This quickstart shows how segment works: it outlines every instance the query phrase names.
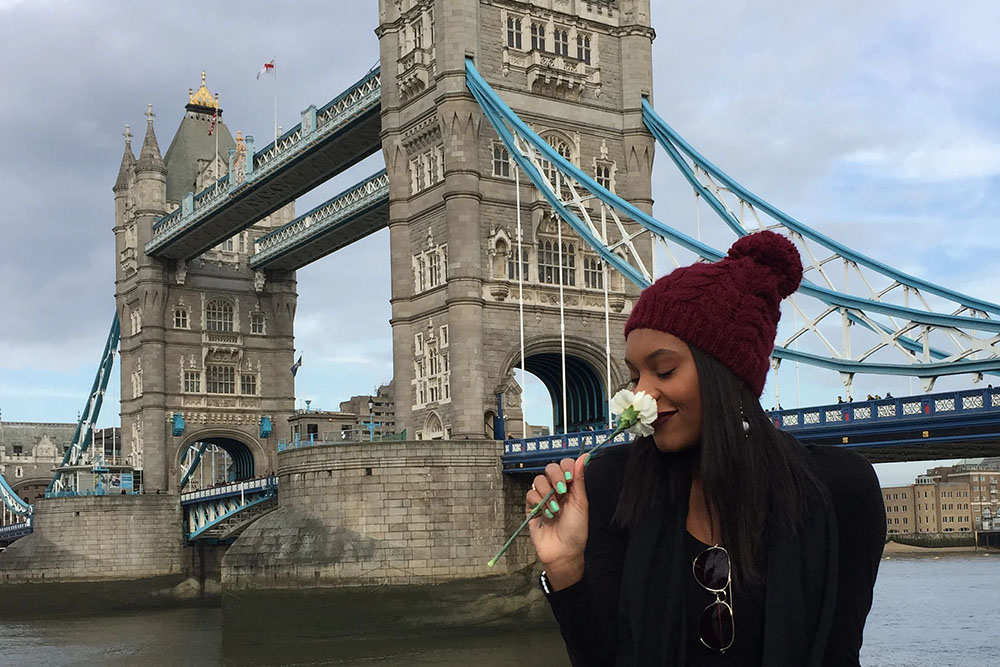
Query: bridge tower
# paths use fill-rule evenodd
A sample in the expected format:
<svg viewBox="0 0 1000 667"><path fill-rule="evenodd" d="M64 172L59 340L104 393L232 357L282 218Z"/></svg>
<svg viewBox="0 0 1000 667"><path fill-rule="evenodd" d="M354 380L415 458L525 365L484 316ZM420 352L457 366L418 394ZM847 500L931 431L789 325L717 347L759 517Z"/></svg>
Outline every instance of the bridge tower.
<svg viewBox="0 0 1000 667"><path fill-rule="evenodd" d="M649 0L379 0L383 149L390 180L390 234L392 277L392 318L397 420L419 438L473 439L491 435L500 396L509 434L522 434L519 392L513 376L520 363L515 167L466 86L464 60L470 56L486 79L524 120L575 164L642 209L652 210L650 177L654 145L641 120L641 98L652 90ZM558 219L522 176L520 183L526 369L547 384L555 410L555 428L581 429L606 419L606 378L604 280L610 281L611 383L613 390L628 379L622 363L622 329L637 292L617 274L605 278L598 260L564 223L562 227L567 406L563 417Z"/></svg>
<svg viewBox="0 0 1000 667"><path fill-rule="evenodd" d="M143 250L156 220L179 207L189 192L198 192L247 158L243 136L234 139L223 121L217 97L208 92L203 71L201 88L190 91L185 113L165 155L161 156L155 133L152 105L147 109L145 133L138 160L132 154L131 133L126 125L124 155L115 185L116 303L121 323L121 408L123 455L141 473L144 492L178 491L183 457L190 446L202 442L218 445L230 455L232 476L239 479L274 471L277 430L294 411L293 364L293 321L296 303L295 272L255 272L247 266L254 239L293 218L293 205L286 206L200 256L186 261L148 257Z"/></svg>

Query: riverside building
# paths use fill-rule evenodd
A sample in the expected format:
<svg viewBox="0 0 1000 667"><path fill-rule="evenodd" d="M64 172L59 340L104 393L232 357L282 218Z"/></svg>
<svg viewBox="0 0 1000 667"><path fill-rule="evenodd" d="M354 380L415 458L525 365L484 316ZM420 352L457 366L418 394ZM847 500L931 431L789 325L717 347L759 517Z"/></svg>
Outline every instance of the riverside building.
<svg viewBox="0 0 1000 667"><path fill-rule="evenodd" d="M882 492L887 518L887 532L891 534L923 533L936 534L1000 530L1000 495L997 490L1000 479L1000 459L986 459L981 462L934 468L917 477L912 485L883 487Z"/></svg>

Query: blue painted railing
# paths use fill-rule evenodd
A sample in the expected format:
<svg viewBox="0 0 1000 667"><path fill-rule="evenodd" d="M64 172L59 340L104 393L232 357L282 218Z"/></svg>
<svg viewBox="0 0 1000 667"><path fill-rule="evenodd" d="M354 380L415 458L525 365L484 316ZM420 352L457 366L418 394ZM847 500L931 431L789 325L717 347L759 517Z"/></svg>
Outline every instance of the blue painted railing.
<svg viewBox="0 0 1000 667"><path fill-rule="evenodd" d="M0 526L0 542L9 542L32 533L33 531L33 517L29 516L25 521L20 522L3 526Z"/></svg>
<svg viewBox="0 0 1000 667"><path fill-rule="evenodd" d="M514 472L530 472L542 470L548 462L565 457L577 458L581 453L581 445L584 451L588 451L611 435L614 430L603 430L561 434L520 439L510 439L505 441L502 462L505 471ZM618 434L608 446L615 446L629 442L635 438L628 431Z"/></svg>
<svg viewBox="0 0 1000 667"><path fill-rule="evenodd" d="M933 442L949 443L971 438L982 439L985 434L1000 434L1000 388L987 387L982 389L938 393L919 396L858 401L797 409L768 411L769 416L776 427L799 435L806 441L827 442L833 436L837 445L858 446L905 444ZM599 431L507 440L504 444L502 462L505 473L540 472L547 463L566 457L579 457L581 442L588 451L612 431ZM965 436L955 433L974 423L982 427L973 435ZM625 432L617 437L612 446L631 441L633 436ZM909 437L908 431L921 430L920 437ZM872 440L870 433L882 433ZM935 432L935 426L940 426L941 435Z"/></svg>
<svg viewBox="0 0 1000 667"><path fill-rule="evenodd" d="M264 491L278 492L278 480L276 476L271 475L266 477L231 483L219 486L211 487L181 494L181 504L184 505L203 502L220 498L242 495Z"/></svg>
<svg viewBox="0 0 1000 667"><path fill-rule="evenodd" d="M844 429L854 425L861 426L875 422L899 422L917 419L969 416L976 414L994 413L1000 415L1000 389L988 387L983 389L936 393L918 396L859 401L786 410L769 411L768 413L776 427L793 432L800 430L826 427Z"/></svg>

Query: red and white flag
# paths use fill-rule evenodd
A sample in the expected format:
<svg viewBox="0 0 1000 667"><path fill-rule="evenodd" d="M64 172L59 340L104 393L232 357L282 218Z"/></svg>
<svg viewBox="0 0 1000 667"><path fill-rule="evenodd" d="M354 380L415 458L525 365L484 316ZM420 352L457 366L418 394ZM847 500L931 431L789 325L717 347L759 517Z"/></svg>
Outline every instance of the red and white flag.
<svg viewBox="0 0 1000 667"><path fill-rule="evenodd" d="M218 108L217 106L213 115L210 127L208 131L208 136L212 136L217 123L218 117Z"/></svg>
<svg viewBox="0 0 1000 667"><path fill-rule="evenodd" d="M265 63L262 68L258 72L256 78L258 79L264 74L275 74L275 60L273 59L270 61Z"/></svg>

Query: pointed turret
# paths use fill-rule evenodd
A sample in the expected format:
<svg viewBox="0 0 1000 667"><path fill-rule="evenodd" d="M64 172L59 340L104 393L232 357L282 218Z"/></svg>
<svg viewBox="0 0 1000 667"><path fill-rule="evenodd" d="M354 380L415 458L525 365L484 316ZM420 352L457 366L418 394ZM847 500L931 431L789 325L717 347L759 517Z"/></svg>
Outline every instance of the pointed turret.
<svg viewBox="0 0 1000 667"><path fill-rule="evenodd" d="M137 215L150 214L160 217L166 213L166 175L167 171L164 161L161 156L153 127L153 119L155 115L152 109L152 104L148 104L147 116L147 128L140 154L136 166L136 197Z"/></svg>
<svg viewBox="0 0 1000 667"><path fill-rule="evenodd" d="M147 118L147 128L137 165L138 171L156 171L162 173L166 173L166 168L159 149L153 126L153 119L155 116L152 109L152 104L150 103L146 114Z"/></svg>
<svg viewBox="0 0 1000 667"><path fill-rule="evenodd" d="M127 189L135 171L136 162L131 145L132 134L130 130L130 126L126 125L123 135L125 138L125 146L119 172L115 183L112 190L117 194Z"/></svg>

